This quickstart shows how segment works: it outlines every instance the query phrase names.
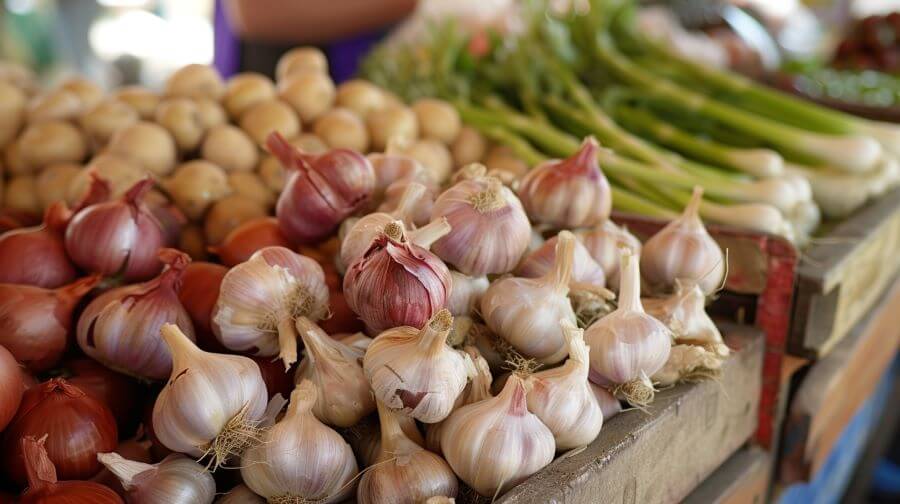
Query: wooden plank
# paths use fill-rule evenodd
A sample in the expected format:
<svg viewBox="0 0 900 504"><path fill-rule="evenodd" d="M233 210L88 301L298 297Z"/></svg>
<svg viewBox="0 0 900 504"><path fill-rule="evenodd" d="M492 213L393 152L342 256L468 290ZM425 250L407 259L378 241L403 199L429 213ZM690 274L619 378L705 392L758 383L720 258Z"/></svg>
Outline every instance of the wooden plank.
<svg viewBox="0 0 900 504"><path fill-rule="evenodd" d="M598 439L583 451L556 461L500 498L497 502L509 504L621 502L625 504L647 504L676 502L685 497L700 483L751 437L756 427L762 363L763 337L756 329L734 326L724 328L727 343L736 351L725 364L720 381L681 385L659 393L648 411L632 410L613 417L604 426Z"/></svg>
<svg viewBox="0 0 900 504"><path fill-rule="evenodd" d="M897 253L900 248L900 188L887 194L833 228L814 245L808 248L798 269L798 287L790 351L811 357L820 357L827 354L877 302L900 269Z"/></svg>
<svg viewBox="0 0 900 504"><path fill-rule="evenodd" d="M874 390L891 362L900 342L900 280L882 299L880 303L868 318L860 323L831 353L812 366L792 401L785 427L783 455L779 470L779 481L786 484L798 481L807 481L818 472L839 437L856 412Z"/></svg>
<svg viewBox="0 0 900 504"><path fill-rule="evenodd" d="M755 447L748 447L740 450L732 456L686 498L682 502L682 504L761 504L766 501L771 474L772 456L761 448Z"/></svg>

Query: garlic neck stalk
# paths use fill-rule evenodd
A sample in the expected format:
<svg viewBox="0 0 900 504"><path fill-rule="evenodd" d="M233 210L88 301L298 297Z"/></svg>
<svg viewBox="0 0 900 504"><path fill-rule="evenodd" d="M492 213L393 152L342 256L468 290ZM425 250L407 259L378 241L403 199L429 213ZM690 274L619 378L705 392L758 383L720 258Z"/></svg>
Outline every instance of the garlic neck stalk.
<svg viewBox="0 0 900 504"><path fill-rule="evenodd" d="M440 310L428 323L421 333L417 344L420 349L430 355L434 355L439 353L446 348L446 343L452 324L453 318L448 310Z"/></svg>
<svg viewBox="0 0 900 504"><path fill-rule="evenodd" d="M137 461L129 460L114 452L108 453L100 453L96 456L100 462L117 477L126 491L133 489L135 477L144 472L154 470L157 466Z"/></svg>
<svg viewBox="0 0 900 504"><path fill-rule="evenodd" d="M404 191L395 209L390 214L393 218L401 220L406 224L412 226L414 221L413 220L417 205L428 189L423 185L415 182L410 182Z"/></svg>
<svg viewBox="0 0 900 504"><path fill-rule="evenodd" d="M559 238L557 242L556 258L553 268L544 276L543 280L546 284L554 286L555 291L559 294L567 296L574 266L575 240L574 235L567 231L559 233Z"/></svg>
<svg viewBox="0 0 900 504"><path fill-rule="evenodd" d="M451 229L449 222L445 217L441 217L428 223L428 224L420 228L412 230L408 234L408 238L410 242L425 249L430 249L433 243L450 233Z"/></svg>

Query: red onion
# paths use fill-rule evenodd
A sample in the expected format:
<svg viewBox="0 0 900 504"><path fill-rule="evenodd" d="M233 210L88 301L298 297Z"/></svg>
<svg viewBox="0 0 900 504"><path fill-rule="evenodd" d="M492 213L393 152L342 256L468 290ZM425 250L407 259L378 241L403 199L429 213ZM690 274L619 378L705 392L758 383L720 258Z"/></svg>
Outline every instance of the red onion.
<svg viewBox="0 0 900 504"><path fill-rule="evenodd" d="M5 472L12 482L21 485L26 482L26 470L20 445L21 439L26 436L47 437L46 447L48 456L55 466L60 477L67 480L87 479L98 473L101 467L96 458L97 453L113 451L117 444L117 430L114 417L105 405L63 379L55 378L29 390L24 395L19 410L4 434L2 460Z"/></svg>
<svg viewBox="0 0 900 504"><path fill-rule="evenodd" d="M116 418L119 434L125 436L133 434L138 422L138 408L141 390L136 381L129 377L111 370L96 361L86 358L77 358L64 363L64 376L70 384L79 388L87 394L98 400L107 406Z"/></svg>
<svg viewBox="0 0 900 504"><path fill-rule="evenodd" d="M22 504L123 504L123 500L111 489L101 484L88 481L57 481L57 470L44 447L45 439L38 439L32 436L23 437L17 447L23 455L25 468L27 475L27 489L18 502Z"/></svg>
<svg viewBox="0 0 900 504"><path fill-rule="evenodd" d="M20 404L24 390L23 375L19 365L11 353L2 346L0 346L0 433L6 427L15 414Z"/></svg>
<svg viewBox="0 0 900 504"><path fill-rule="evenodd" d="M361 208L367 203L374 189L375 177L371 163L359 153L346 149L334 149L321 155L307 154L290 144L279 133L272 133L267 140L268 148L290 172L286 185L277 203L276 214L282 230L287 238L298 244L313 243L321 241L334 233L341 221Z"/></svg>
<svg viewBox="0 0 900 504"><path fill-rule="evenodd" d="M145 280L158 273L162 266L157 256L158 249L164 245L165 237L160 223L143 202L144 196L154 183L148 178L135 183L120 199L88 206L74 215L66 231L65 241L66 249L75 264L83 269L109 276L121 274L126 281Z"/></svg>
<svg viewBox="0 0 900 504"><path fill-rule="evenodd" d="M45 213L43 222L40 226L13 230L0 235L0 282L32 285L47 288L55 288L71 282L76 279L77 273L66 253L64 242L65 229L71 214L63 202L57 202L50 206Z"/></svg>
<svg viewBox="0 0 900 504"><path fill-rule="evenodd" d="M246 261L258 250L271 246L279 246L289 248L290 244L281 231L277 218L265 217L248 221L231 231L219 246L211 247L210 251L218 255L223 264L230 267Z"/></svg>
<svg viewBox="0 0 900 504"><path fill-rule="evenodd" d="M35 373L50 369L58 363L68 344L68 336L72 323L72 313L81 298L91 290L100 280L99 274L80 279L68 285L53 290L18 284L0 284L0 345L4 346L15 356L16 360Z"/></svg>
<svg viewBox="0 0 900 504"><path fill-rule="evenodd" d="M192 320L198 346L205 350L218 353L226 353L227 349L219 342L212 330L211 321L212 313L219 295L219 288L228 268L217 264L205 262L192 262L183 270L181 287L179 291L179 299Z"/></svg>
<svg viewBox="0 0 900 504"><path fill-rule="evenodd" d="M78 344L85 353L110 368L129 375L145 379L160 380L169 376L172 364L171 357L161 337L160 330L165 323L177 324L190 339L194 340L193 326L190 316L181 304L177 294L183 270L191 260L188 255L173 249L161 249L158 256L168 267L156 278L147 282L113 289L94 299L85 309L78 322L77 331Z"/></svg>
<svg viewBox="0 0 900 504"><path fill-rule="evenodd" d="M347 304L363 320L370 334L377 334L387 329L400 326L409 326L417 328L424 326L433 315L446 306L451 290L451 275L446 265L436 256L427 250L407 241L400 224L392 223L386 226L384 232L376 238L363 256L349 267L343 283Z"/></svg>

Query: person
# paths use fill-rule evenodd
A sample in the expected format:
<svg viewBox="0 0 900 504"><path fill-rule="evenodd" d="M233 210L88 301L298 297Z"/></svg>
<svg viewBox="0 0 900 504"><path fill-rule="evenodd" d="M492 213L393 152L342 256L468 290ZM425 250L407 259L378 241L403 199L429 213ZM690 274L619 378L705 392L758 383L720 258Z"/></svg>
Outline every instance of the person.
<svg viewBox="0 0 900 504"><path fill-rule="evenodd" d="M253 71L272 76L279 57L291 48L301 45L316 45L328 56L333 79L338 82L351 78L362 56L396 24L414 11L418 0L216 0L214 18L215 46L215 67L226 77L242 71Z"/></svg>

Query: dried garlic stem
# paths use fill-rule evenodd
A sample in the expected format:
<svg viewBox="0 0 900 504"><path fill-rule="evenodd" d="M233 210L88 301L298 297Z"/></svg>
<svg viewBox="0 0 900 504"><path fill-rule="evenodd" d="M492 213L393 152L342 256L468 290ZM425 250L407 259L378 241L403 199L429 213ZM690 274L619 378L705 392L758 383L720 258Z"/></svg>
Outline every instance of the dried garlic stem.
<svg viewBox="0 0 900 504"><path fill-rule="evenodd" d="M394 241L399 242L403 241L404 233L404 229L401 223L396 221L385 225L383 232L387 237Z"/></svg>
<svg viewBox="0 0 900 504"><path fill-rule="evenodd" d="M506 206L506 202L502 194L502 182L498 179L491 177L486 179L488 187L484 190L474 194L470 197L469 202L475 210L482 214L495 211Z"/></svg>
<svg viewBox="0 0 900 504"><path fill-rule="evenodd" d="M433 243L450 233L452 229L446 217L441 218L433 221L424 226L409 233L409 240L416 245L426 249L429 249Z"/></svg>
<svg viewBox="0 0 900 504"><path fill-rule="evenodd" d="M296 344L297 335L294 329L293 321L289 317L284 317L279 320L277 325L279 340L280 352L278 357L284 362L286 372L292 364L296 362L297 358L297 342Z"/></svg>

